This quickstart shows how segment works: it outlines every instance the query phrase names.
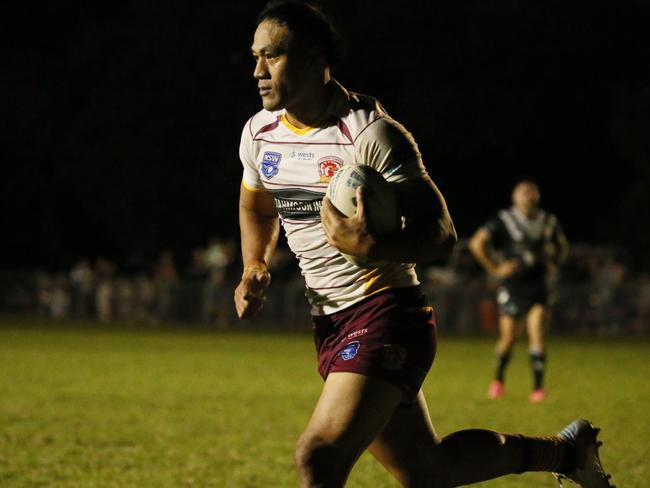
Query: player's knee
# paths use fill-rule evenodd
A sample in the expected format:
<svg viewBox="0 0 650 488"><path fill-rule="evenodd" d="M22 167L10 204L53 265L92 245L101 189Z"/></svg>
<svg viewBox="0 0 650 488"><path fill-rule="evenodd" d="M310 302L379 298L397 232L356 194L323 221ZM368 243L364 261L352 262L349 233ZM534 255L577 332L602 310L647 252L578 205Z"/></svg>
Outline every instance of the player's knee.
<svg viewBox="0 0 650 488"><path fill-rule="evenodd" d="M297 444L294 458L296 467L301 478L304 487L321 486L332 487L343 486L347 469L343 464L343 460L337 451L336 446L320 437L308 434L303 434Z"/></svg>
<svg viewBox="0 0 650 488"><path fill-rule="evenodd" d="M515 343L516 337L508 336L502 336L499 340L496 348L498 353L503 354L510 353Z"/></svg>
<svg viewBox="0 0 650 488"><path fill-rule="evenodd" d="M509 347L512 347L516 341L518 335L516 331L509 331L511 332L504 333L502 337L503 344Z"/></svg>

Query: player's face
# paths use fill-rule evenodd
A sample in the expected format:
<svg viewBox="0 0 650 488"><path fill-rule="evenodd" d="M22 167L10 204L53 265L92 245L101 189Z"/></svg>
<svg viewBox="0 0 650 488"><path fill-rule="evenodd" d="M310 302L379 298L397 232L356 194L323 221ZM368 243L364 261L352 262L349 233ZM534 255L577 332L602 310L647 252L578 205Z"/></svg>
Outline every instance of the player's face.
<svg viewBox="0 0 650 488"><path fill-rule="evenodd" d="M298 46L294 46L294 37L292 33L286 26L270 20L265 20L259 24L255 32L253 44L251 48L255 64L254 76L258 81L258 87L264 108L271 111L289 108L293 104L299 103L302 95L305 91L305 84L308 77L305 72L306 65L305 58Z"/></svg>
<svg viewBox="0 0 650 488"><path fill-rule="evenodd" d="M528 182L518 183L513 192L513 202L515 206L523 209L526 211L532 211L538 207L540 200L540 193L537 185Z"/></svg>

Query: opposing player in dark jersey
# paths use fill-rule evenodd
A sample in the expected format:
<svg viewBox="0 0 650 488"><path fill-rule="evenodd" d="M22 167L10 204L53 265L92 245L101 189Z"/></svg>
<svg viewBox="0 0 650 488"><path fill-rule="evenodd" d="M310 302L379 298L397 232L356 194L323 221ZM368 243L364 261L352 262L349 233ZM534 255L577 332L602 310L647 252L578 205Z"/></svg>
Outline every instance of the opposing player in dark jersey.
<svg viewBox="0 0 650 488"><path fill-rule="evenodd" d="M477 429L462 430L442 438L436 434L420 387L435 355L435 324L431 308L425 305L412 264L448 254L457 238L444 199L429 176L410 133L387 115L376 100L347 91L333 79L331 69L337 53L331 25L321 12L304 2L273 2L259 16L252 47L254 73L264 108L245 125L239 150L244 168L239 204L243 265L242 279L235 292L235 304L240 318L254 316L264 302L264 294L271 281L268 267L281 223L304 274L312 310L319 371L324 379L324 388L297 446L295 458L302 488L342 488L354 463L366 448L406 487L448 487L469 484L508 474L529 471L551 471L565 474L587 488L609 488L598 458L595 427L583 420L573 422L557 436L534 438ZM404 227L390 235L377 235L366 223L364 189L357 188L358 213L347 219L324 196L330 166L364 163L381 171L397 191ZM383 262L372 269L359 268L341 258L341 253Z"/></svg>
<svg viewBox="0 0 650 488"><path fill-rule="evenodd" d="M533 389L529 397L531 403L545 400L544 378L546 363L546 345L545 336L549 318L547 283L549 277L566 258L568 251L568 244L557 218L539 207L540 193L536 183L524 180L515 185L512 196L513 207L500 211L495 217L479 228L470 241L469 247L476 258L490 274L499 280L496 297L499 308L499 326L500 334L496 347L496 367L495 376L488 390L488 396L493 399L498 398L505 394L505 373L521 325L525 322L528 338L530 362L533 372Z"/></svg>

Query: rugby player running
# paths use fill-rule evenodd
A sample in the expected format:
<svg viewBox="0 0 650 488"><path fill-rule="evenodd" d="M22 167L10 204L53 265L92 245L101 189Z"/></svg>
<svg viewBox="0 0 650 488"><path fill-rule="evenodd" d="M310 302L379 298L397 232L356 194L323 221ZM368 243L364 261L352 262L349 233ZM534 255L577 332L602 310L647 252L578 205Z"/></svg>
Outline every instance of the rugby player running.
<svg viewBox="0 0 650 488"><path fill-rule="evenodd" d="M253 317L264 303L264 292L272 280L268 268L282 223L289 246L298 258L312 312L319 371L324 380L324 388L296 448L295 461L302 488L342 488L355 461L367 448L404 487L452 487L526 471L546 471L564 474L585 488L605 488L610 486L600 464L596 442L597 430L587 420L574 421L558 435L540 438L475 429L459 431L440 439L433 428L421 385L435 355L435 320L420 291L413 264L448 255L457 237L443 197L427 173L413 138L400 124L390 118L374 98L349 92L333 78L331 69L339 59L338 37L322 11L304 2L281 1L268 4L259 15L251 51L263 109L248 120L242 132L240 155L244 168L239 202L243 273L234 298L239 318ZM363 190L359 187L357 215L345 219L324 196L333 168L350 163L364 163L380 171L395 188L401 206L404 228L391 235L377 235L367 226ZM341 252L377 263L373 268L358 268L341 256Z"/></svg>

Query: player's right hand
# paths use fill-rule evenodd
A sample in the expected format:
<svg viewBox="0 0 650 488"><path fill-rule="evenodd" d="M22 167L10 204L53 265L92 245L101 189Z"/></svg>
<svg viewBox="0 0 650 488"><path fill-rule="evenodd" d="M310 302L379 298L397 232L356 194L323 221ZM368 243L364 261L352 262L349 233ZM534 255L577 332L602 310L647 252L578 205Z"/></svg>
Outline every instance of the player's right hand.
<svg viewBox="0 0 650 488"><path fill-rule="evenodd" d="M520 262L515 259L511 259L500 263L493 272L495 276L502 279L510 277L518 271L520 267Z"/></svg>
<svg viewBox="0 0 650 488"><path fill-rule="evenodd" d="M241 319L252 318L259 312L265 300L264 292L271 282L271 276L266 266L262 264L257 264L245 267L240 283L235 290L234 297L235 305L238 316Z"/></svg>
<svg viewBox="0 0 650 488"><path fill-rule="evenodd" d="M334 206L328 197L324 197L320 213L322 226L329 244L341 252L364 259L368 257L368 252L376 242L368 230L368 223L366 213L366 199L362 186L356 188L357 207L354 215L347 217Z"/></svg>

